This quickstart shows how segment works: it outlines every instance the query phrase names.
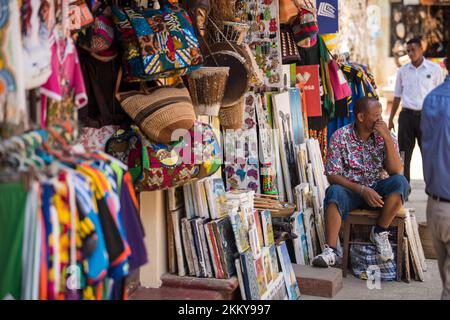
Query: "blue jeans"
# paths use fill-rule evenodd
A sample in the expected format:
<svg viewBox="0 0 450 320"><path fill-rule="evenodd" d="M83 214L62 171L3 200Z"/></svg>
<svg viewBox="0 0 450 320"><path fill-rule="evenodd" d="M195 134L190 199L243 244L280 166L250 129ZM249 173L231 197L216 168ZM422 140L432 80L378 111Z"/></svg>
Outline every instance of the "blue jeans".
<svg viewBox="0 0 450 320"><path fill-rule="evenodd" d="M343 220L346 219L350 211L357 209L372 209L359 194L352 191L340 185L334 184L327 187L324 203L325 213L330 203L335 203ZM403 203L407 197L409 192L409 183L403 175L394 175L386 179L378 181L374 187L372 187L376 192L382 196L384 201L393 193L397 193L400 194Z"/></svg>

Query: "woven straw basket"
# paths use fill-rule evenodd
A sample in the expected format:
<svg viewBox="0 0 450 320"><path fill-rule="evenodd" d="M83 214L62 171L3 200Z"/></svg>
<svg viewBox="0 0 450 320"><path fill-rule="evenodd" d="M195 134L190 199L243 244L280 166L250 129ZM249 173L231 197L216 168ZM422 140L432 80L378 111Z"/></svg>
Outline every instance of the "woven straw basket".
<svg viewBox="0 0 450 320"><path fill-rule="evenodd" d="M184 129L189 130L193 126L196 116L188 90L185 88L163 87L158 87L147 93L137 93L127 97L120 102L122 107L145 134L148 138L157 143L170 143L173 131L177 129Z"/></svg>
<svg viewBox="0 0 450 320"><path fill-rule="evenodd" d="M229 73L229 67L202 67L202 68L191 73L188 77L188 86L194 106L197 115L218 116L224 95Z"/></svg>
<svg viewBox="0 0 450 320"><path fill-rule="evenodd" d="M222 126L224 130L230 129L237 130L242 128L244 122L245 100L242 98L238 103L233 105L221 108L219 112L219 119Z"/></svg>

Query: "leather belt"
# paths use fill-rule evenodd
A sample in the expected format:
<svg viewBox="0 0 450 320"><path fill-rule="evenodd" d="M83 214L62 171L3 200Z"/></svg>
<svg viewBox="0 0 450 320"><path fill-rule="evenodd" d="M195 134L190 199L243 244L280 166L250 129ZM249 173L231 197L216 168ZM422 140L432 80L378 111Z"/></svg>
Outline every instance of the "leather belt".
<svg viewBox="0 0 450 320"><path fill-rule="evenodd" d="M439 202L443 202L450 203L450 200L445 198L440 197L432 194L428 194L430 198L431 197L434 201L435 200Z"/></svg>
<svg viewBox="0 0 450 320"><path fill-rule="evenodd" d="M402 112L404 112L412 115L419 116L421 115L421 111L419 110L414 110L407 108L402 108Z"/></svg>

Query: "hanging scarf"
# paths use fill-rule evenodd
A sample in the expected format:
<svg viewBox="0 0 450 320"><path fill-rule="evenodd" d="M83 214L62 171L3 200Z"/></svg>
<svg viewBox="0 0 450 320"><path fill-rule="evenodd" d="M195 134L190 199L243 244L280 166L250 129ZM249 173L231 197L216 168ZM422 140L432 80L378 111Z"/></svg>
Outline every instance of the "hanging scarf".
<svg viewBox="0 0 450 320"><path fill-rule="evenodd" d="M323 103L323 107L327 112L330 116L330 119L334 117L335 110L333 89L332 88L329 71L328 64L331 58L330 57L329 51L326 46L325 42L320 34L318 37L320 54L320 73L322 82L323 90L323 94L322 99Z"/></svg>

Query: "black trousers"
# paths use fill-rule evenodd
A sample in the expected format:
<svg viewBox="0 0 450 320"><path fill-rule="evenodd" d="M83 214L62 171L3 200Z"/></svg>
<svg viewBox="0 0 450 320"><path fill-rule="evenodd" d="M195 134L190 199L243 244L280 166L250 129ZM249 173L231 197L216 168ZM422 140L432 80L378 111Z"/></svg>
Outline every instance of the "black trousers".
<svg viewBox="0 0 450 320"><path fill-rule="evenodd" d="M421 137L420 124L421 116L420 111L415 111L407 109L403 109L400 113L399 118L398 136L400 153L404 152L404 175L410 183L410 164L412 156L413 151L416 143L416 138L419 145L421 152L422 150Z"/></svg>

